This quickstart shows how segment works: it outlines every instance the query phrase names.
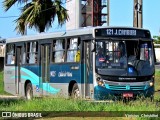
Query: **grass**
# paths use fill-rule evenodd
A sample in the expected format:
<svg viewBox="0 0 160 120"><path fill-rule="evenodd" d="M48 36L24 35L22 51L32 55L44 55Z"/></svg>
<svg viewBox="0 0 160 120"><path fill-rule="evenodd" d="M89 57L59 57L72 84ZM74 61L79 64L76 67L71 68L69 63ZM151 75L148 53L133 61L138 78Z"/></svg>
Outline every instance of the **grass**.
<svg viewBox="0 0 160 120"><path fill-rule="evenodd" d="M156 92L158 90L160 90L160 70L157 70L155 74L155 81L156 85L155 83L155 88Z"/></svg>
<svg viewBox="0 0 160 120"><path fill-rule="evenodd" d="M4 87L3 76L3 72L0 72L0 94L4 94L5 92L4 91Z"/></svg>
<svg viewBox="0 0 160 120"><path fill-rule="evenodd" d="M121 101L114 102L110 103L99 103L89 102L82 100L75 100L60 98L39 98L31 101L21 100L4 101L0 101L1 105L0 104L0 109L3 111L160 111L160 103L158 102L149 102L151 101L147 99L145 100L140 100L132 101L128 103L124 103Z"/></svg>
<svg viewBox="0 0 160 120"><path fill-rule="evenodd" d="M143 100L132 101L128 103L124 103L121 101L110 103L97 103L89 102L82 100L75 100L60 98L42 98L36 99L36 98L31 101L21 100L0 101L0 110L3 111L23 111L23 113L30 111L40 112L45 119L53 117L56 119L66 119L72 116L72 118L80 119L85 118L87 119L89 117L93 119L92 117L99 117L95 119L102 119L101 117L104 117L103 119L107 119L105 117L109 116L111 120L118 120L120 119L116 116L123 117L125 120L125 114L136 114L140 115L145 113L147 114L151 114L150 111L160 111L160 103L156 102L150 102L150 100L145 99L147 100L141 101ZM130 117L129 120L134 120L136 118L132 117L132 119ZM142 120L146 120L146 117L145 119L141 118L138 119ZM81 117L76 117L79 116Z"/></svg>
<svg viewBox="0 0 160 120"><path fill-rule="evenodd" d="M156 101L160 101L160 70L157 70L155 74L155 91L154 98Z"/></svg>
<svg viewBox="0 0 160 120"><path fill-rule="evenodd" d="M4 91L4 87L3 74L4 74L3 71L0 71L0 95L10 95L10 94Z"/></svg>

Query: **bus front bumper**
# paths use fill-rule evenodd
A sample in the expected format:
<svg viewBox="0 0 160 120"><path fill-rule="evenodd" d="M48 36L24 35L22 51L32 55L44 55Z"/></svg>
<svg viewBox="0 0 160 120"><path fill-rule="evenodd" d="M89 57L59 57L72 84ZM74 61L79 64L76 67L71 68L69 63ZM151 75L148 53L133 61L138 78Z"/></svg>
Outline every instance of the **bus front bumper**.
<svg viewBox="0 0 160 120"><path fill-rule="evenodd" d="M132 98L134 99L143 97L147 98L148 97L153 97L154 92L154 88L153 86L148 88L149 89L143 90L111 90L101 86L95 86L94 89L94 99L97 100L114 100L126 98ZM124 96L127 95L129 96Z"/></svg>

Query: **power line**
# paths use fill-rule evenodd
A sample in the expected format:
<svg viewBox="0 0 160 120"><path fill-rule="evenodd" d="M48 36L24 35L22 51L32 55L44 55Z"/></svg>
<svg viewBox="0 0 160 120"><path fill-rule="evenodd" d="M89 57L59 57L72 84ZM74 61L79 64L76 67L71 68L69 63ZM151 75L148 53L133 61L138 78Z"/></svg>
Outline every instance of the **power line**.
<svg viewBox="0 0 160 120"><path fill-rule="evenodd" d="M3 16L5 17L0 16L0 18L8 18L19 17L17 16Z"/></svg>
<svg viewBox="0 0 160 120"><path fill-rule="evenodd" d="M18 17L20 16L3 16L5 17L0 16L0 18L9 18ZM44 12L49 10L55 7L50 7L52 8L48 8L41 11L42 12Z"/></svg>

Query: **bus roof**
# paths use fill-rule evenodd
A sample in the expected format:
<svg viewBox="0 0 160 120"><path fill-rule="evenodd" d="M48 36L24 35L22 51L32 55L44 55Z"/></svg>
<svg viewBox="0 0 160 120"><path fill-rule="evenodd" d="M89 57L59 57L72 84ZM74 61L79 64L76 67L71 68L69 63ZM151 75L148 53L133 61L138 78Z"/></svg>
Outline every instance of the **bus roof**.
<svg viewBox="0 0 160 120"><path fill-rule="evenodd" d="M59 32L47 33L41 33L34 35L26 35L19 37L12 38L8 38L6 41L6 43L18 42L22 41L26 41L41 40L45 39L58 38L63 37L76 36L83 35L92 34L93 28L93 27L91 28L83 28L71 30Z"/></svg>
<svg viewBox="0 0 160 120"><path fill-rule="evenodd" d="M98 26L96 27L84 27L77 29L70 30L66 31L59 32L47 33L41 33L34 35L25 35L20 37L10 38L6 39L6 43L20 42L23 41L31 41L38 40L49 39L53 38L68 37L74 36L87 35L92 34L92 36L95 29L108 28L108 29L111 28L115 28L119 29L117 28L130 29L141 30L145 30L150 31L146 29L145 29L130 27L115 27L117 26L111 27Z"/></svg>

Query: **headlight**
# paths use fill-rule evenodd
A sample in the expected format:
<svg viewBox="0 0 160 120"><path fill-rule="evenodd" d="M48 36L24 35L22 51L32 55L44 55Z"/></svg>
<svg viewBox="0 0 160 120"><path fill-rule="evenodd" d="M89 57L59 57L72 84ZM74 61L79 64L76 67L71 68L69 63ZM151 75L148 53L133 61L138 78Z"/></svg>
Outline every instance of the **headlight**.
<svg viewBox="0 0 160 120"><path fill-rule="evenodd" d="M152 82L150 82L149 85L152 86L155 84Z"/></svg>
<svg viewBox="0 0 160 120"><path fill-rule="evenodd" d="M100 86L104 86L104 82L102 81L98 81L98 85Z"/></svg>
<svg viewBox="0 0 160 120"><path fill-rule="evenodd" d="M101 86L105 87L103 80L102 80L98 75L96 79L98 85Z"/></svg>
<svg viewBox="0 0 160 120"><path fill-rule="evenodd" d="M153 83L155 76L153 75L149 84L151 88L153 85L154 87L154 81Z"/></svg>

